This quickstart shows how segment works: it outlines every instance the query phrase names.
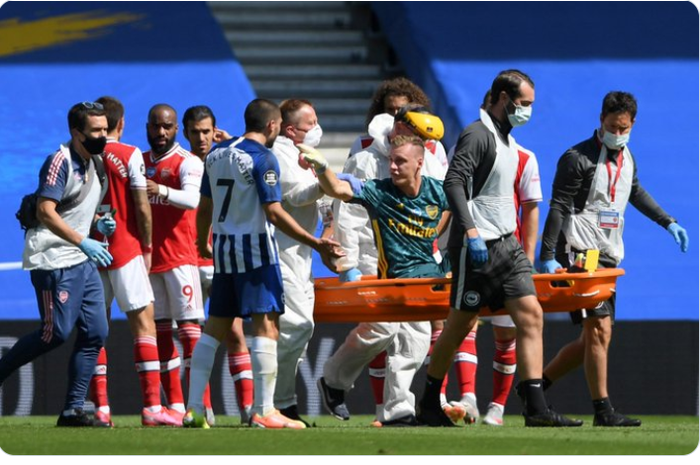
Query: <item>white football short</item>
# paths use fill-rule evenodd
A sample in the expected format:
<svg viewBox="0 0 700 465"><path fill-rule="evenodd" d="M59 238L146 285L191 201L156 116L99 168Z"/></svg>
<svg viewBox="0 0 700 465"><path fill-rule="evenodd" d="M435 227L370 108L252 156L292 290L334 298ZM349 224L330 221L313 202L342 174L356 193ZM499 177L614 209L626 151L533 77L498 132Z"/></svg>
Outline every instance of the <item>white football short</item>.
<svg viewBox="0 0 700 465"><path fill-rule="evenodd" d="M202 292L205 301L209 297L214 274L214 265L208 266L199 266L199 276L201 284Z"/></svg>
<svg viewBox="0 0 700 465"><path fill-rule="evenodd" d="M508 328L514 328L515 324L510 315L497 315L493 316L480 318L491 323L492 326Z"/></svg>
<svg viewBox="0 0 700 465"><path fill-rule="evenodd" d="M149 304L154 301L154 295L142 255L138 255L126 264L120 268L100 271L100 275L103 283L106 306L109 308L112 302L115 298L120 309L124 313L144 308Z"/></svg>
<svg viewBox="0 0 700 465"><path fill-rule="evenodd" d="M155 298L155 320L172 319L177 321L190 320L204 320L204 308L198 267L194 265L183 265L165 272L149 274Z"/></svg>

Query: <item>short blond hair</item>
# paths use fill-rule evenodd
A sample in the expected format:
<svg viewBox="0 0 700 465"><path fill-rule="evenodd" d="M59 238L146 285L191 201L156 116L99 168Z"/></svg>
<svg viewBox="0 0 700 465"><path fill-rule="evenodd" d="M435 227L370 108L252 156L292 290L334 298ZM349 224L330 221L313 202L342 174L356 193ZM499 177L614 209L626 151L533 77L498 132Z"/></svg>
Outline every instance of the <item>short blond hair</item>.
<svg viewBox="0 0 700 465"><path fill-rule="evenodd" d="M423 153L424 147L424 141L419 136L415 135L397 135L391 143L392 147L400 147L404 145L413 145L421 148Z"/></svg>

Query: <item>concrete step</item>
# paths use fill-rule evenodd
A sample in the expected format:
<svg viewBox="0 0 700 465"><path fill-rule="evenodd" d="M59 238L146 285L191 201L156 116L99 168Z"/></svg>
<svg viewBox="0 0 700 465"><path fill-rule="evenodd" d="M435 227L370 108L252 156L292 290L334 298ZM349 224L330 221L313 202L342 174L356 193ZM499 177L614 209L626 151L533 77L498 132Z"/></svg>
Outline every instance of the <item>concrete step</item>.
<svg viewBox="0 0 700 465"><path fill-rule="evenodd" d="M363 46L352 46L328 47L324 46L308 47L287 47L283 46L265 47L255 47L236 46L233 51L244 66L256 64L268 64L272 63L277 65L284 64L337 64L341 63L350 64L364 63L367 58L367 49Z"/></svg>
<svg viewBox="0 0 700 465"><path fill-rule="evenodd" d="M370 79L380 81L385 79L380 65L360 64L350 66L338 64L336 65L303 65L291 64L283 66L276 64L272 64L266 65L260 64L258 65L249 65L245 67L246 75L252 80L259 80L277 81L281 80L320 79L333 80Z"/></svg>
<svg viewBox="0 0 700 465"><path fill-rule="evenodd" d="M329 163L332 170L337 173L342 172L343 167L348 157L349 151L349 144L347 148L343 147L332 147L320 145L318 148L323 154ZM325 140L325 134L324 137Z"/></svg>
<svg viewBox="0 0 700 465"><path fill-rule="evenodd" d="M312 100L312 102L320 119L325 115L334 114L345 114L352 113L364 116L368 110L370 105L370 98L349 98L345 99L335 98L324 98L323 97Z"/></svg>
<svg viewBox="0 0 700 465"><path fill-rule="evenodd" d="M236 47L243 46L250 46L271 45L278 46L283 43L284 46L295 45L307 45L312 47L322 45L326 46L331 45L351 45L353 46L364 45L365 36L363 32L358 30L323 30L317 31L311 30L283 31L260 29L253 30L229 30L225 32L225 36L228 42Z"/></svg>
<svg viewBox="0 0 700 465"><path fill-rule="evenodd" d="M352 14L348 11L343 10L333 11L299 11L291 10L281 14L271 9L267 11L250 11L242 9L237 11L225 10L216 12L216 19L224 29L235 29L239 30L267 28L272 31L292 28L300 30L329 29L345 29L350 27L352 23Z"/></svg>
<svg viewBox="0 0 700 465"><path fill-rule="evenodd" d="M311 2L307 1L232 1L209 1L207 4L211 10L217 14L223 12L254 11L271 12L306 11L345 11L347 8L347 2L337 1L315 1Z"/></svg>
<svg viewBox="0 0 700 465"><path fill-rule="evenodd" d="M291 81L251 81L251 84L258 94L267 98L288 98L291 94L305 96L310 99L322 97L365 98L368 102L380 82L373 80L354 80L346 82L339 86L337 82L321 81L295 80Z"/></svg>

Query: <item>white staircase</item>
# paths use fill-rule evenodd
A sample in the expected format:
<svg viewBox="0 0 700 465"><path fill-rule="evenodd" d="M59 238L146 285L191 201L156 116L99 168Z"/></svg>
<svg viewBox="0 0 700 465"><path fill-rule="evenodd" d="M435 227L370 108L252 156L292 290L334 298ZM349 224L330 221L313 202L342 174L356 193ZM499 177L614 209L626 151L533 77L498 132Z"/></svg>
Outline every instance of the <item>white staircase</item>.
<svg viewBox="0 0 700 465"><path fill-rule="evenodd" d="M366 132L365 118L374 91L385 77L387 48L381 36L371 31L371 10L368 2L207 2L211 10L221 26L234 53L241 63L258 97L280 102L287 98L303 98L313 102L324 132L321 148L335 168L341 167L347 156L350 145L357 136Z"/></svg>

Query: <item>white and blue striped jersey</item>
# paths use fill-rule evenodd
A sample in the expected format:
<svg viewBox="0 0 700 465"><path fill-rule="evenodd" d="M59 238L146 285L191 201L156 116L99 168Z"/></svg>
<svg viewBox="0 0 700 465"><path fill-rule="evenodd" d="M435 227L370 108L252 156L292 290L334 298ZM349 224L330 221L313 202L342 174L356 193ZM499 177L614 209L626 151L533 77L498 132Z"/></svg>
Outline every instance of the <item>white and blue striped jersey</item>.
<svg viewBox="0 0 700 465"><path fill-rule="evenodd" d="M274 235L274 226L269 223L262 207L263 204L281 202L280 172L278 162L272 151L255 141L242 138L221 143L214 147L205 160L205 171L200 194L213 200L212 228L213 232L213 251L215 272L224 274L243 273L267 265L278 264L279 260L278 248Z"/></svg>

